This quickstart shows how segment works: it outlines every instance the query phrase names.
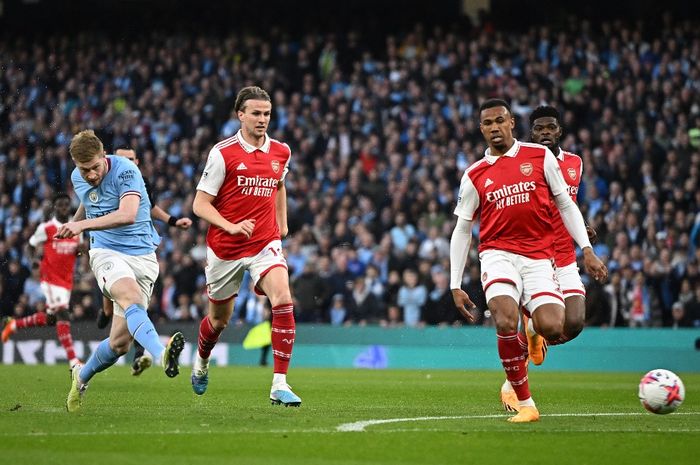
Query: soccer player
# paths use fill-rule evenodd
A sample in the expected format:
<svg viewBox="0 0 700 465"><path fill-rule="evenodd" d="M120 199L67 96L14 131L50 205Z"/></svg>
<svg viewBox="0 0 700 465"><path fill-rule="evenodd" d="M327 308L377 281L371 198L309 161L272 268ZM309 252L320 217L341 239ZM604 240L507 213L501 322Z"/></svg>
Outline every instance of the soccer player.
<svg viewBox="0 0 700 465"><path fill-rule="evenodd" d="M209 153L193 204L194 213L211 224L207 234L207 266L205 271L209 298L208 315L203 318L199 329L198 348L191 379L194 392L199 395L205 394L208 384L208 370L211 351L228 323L233 311L233 300L237 295L245 271L249 270L256 292L263 293L270 299L272 310L272 346L274 369L270 398L273 404L300 406L302 401L291 389L286 379L295 337L295 322L286 261L281 248L281 238L287 234L287 215L285 179L291 154L289 146L270 138L267 133L271 112L271 101L267 92L259 87L244 87L237 95L234 108L241 123L241 129L232 137L216 144Z"/></svg>
<svg viewBox="0 0 700 465"><path fill-rule="evenodd" d="M177 227L184 230L188 229L192 223L191 219L185 217L177 218L169 214L160 207L155 204L155 200L153 192L149 187L148 183L144 177L144 183L149 200L151 204L151 218L165 222L172 227ZM143 371L151 366L153 360L151 356L145 352L144 347L136 341L134 341L135 352L131 370L132 376L139 376ZM98 314L97 323L98 328L102 329L108 324L112 316L113 310L112 301L103 295L103 305ZM115 151L115 155L124 157L132 162L139 167L139 159L134 149L130 149L120 148Z"/></svg>
<svg viewBox="0 0 700 465"><path fill-rule="evenodd" d="M574 243L564 224L561 215L553 207L551 217L554 236L554 259L556 267L556 275L565 298L565 318L563 335L558 339L546 341L534 333L535 349L529 356L536 366L543 362L547 344L552 345L562 344L578 336L584 327L585 315L585 288L578 272ZM541 106L534 110L530 116L531 140L550 149L557 159L567 186L567 191L572 200L576 202L583 169L581 158L577 155L560 149L559 143L562 133L559 112L553 106ZM595 241L596 233L592 228L586 226L587 233L591 241Z"/></svg>
<svg viewBox="0 0 700 465"><path fill-rule="evenodd" d="M576 262L576 255L573 241L563 222L559 212L553 204L550 209L552 229L554 234L553 250L556 276L565 299L565 316L563 333L559 339L547 341L534 331L532 321L523 314L523 329L527 335L529 359L537 366L543 363L547 350L547 345L562 344L578 336L584 327L585 315L585 288L581 280ZM559 113L553 106L540 106L531 113L529 120L532 141L545 146L551 150L558 162L567 186L567 192L575 203L582 175L582 160L578 155L562 150L559 145L562 132ZM519 405L514 391L506 379L501 389L501 400L507 411L519 411ZM590 241L595 240L596 234L592 228L585 226Z"/></svg>
<svg viewBox="0 0 700 465"><path fill-rule="evenodd" d="M541 145L517 141L512 134L515 122L508 104L501 99L489 99L479 109L480 129L488 145L485 156L468 168L462 178L455 213L458 218L450 243L451 287L456 308L469 320L474 319L469 311L474 305L467 294L460 287L471 241L472 222L480 216L480 238L479 253L482 275L482 284L496 328L499 355L507 377L516 393L520 410L509 422L531 422L539 420L539 412L530 394L527 375L527 356L517 331L521 301L531 314L535 330L548 339L558 339L564 331L564 298L556 281L551 261L550 195L554 199L567 229L583 251L586 270L594 279L604 280L608 271L592 250L580 211L567 193L566 185L555 157L548 148Z"/></svg>
<svg viewBox="0 0 700 465"><path fill-rule="evenodd" d="M90 265L102 292L114 302L114 317L109 336L100 343L84 365L77 364L72 370L72 381L66 404L69 413L79 410L88 383L95 374L112 366L120 356L127 352L133 337L153 355L160 358L165 374L174 378L179 372L179 356L184 346L184 336L178 331L170 338L167 347L163 346L146 310L159 269L155 253L156 245L159 239L150 217L151 207L141 174L133 163L122 157L105 155L102 143L92 130L84 130L73 137L69 150L76 167L72 173L71 180L81 203L72 221L61 226L54 237L69 238L90 230Z"/></svg>
<svg viewBox="0 0 700 465"><path fill-rule="evenodd" d="M58 339L66 352L67 358L71 367L79 363L74 350L70 326L69 304L73 281L74 267L82 236L78 235L62 239L54 238L54 235L63 224L68 222L71 205L70 197L65 193L57 193L53 199L53 205L54 217L48 221L40 224L29 240L29 244L34 250L35 258L42 258L39 265L40 277L40 287L46 299L46 312L38 312L32 315L17 319L7 318L1 337L3 343L7 342L11 336L19 329L44 326L55 326Z"/></svg>

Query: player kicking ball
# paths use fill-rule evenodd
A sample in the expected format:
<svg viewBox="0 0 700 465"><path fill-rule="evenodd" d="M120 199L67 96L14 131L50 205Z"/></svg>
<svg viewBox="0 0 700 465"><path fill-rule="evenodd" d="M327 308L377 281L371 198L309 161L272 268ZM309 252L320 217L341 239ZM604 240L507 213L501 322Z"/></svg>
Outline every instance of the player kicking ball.
<svg viewBox="0 0 700 465"><path fill-rule="evenodd" d="M167 377L176 377L179 372L179 357L184 347L184 336L178 331L171 337L166 348L160 343L159 336L146 312L159 271L155 251L159 238L151 220L150 205L141 173L132 162L122 157L105 155L102 143L92 130L84 130L73 137L69 150L76 167L72 173L71 180L81 203L72 221L61 226L54 236L59 239L75 237L86 231L90 231L90 265L102 293L114 302L114 315L109 337L101 341L84 365L76 365L72 370L72 380L66 403L68 412L78 411L89 382L95 374L113 366L119 357L127 352L134 338L160 361Z"/></svg>

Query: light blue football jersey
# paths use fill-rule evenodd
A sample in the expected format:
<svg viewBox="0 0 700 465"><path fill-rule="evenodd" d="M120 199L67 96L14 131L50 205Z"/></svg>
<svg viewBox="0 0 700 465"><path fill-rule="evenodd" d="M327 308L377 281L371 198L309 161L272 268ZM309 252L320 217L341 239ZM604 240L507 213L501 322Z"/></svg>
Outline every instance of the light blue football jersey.
<svg viewBox="0 0 700 465"><path fill-rule="evenodd" d="M142 176L137 166L129 160L123 157L107 155L108 172L97 187L93 187L83 179L77 167L73 170L71 178L75 191L83 205L88 219L103 216L112 212L118 210L121 198L128 193L139 193L140 201L134 224L103 230L94 230L89 232L91 248L103 248L117 251L129 255L144 255L153 252L156 248L160 241L160 237L154 227L151 217L151 205Z"/></svg>

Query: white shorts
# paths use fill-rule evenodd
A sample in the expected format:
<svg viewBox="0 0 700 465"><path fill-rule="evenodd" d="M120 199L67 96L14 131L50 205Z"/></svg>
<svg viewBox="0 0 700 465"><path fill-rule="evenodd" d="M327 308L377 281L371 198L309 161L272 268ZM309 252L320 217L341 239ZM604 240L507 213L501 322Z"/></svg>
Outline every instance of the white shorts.
<svg viewBox="0 0 700 465"><path fill-rule="evenodd" d="M564 298L559 286L551 260L547 259L532 259L513 253L495 250L486 250L480 254L482 286L484 290L487 302L495 296L511 296L516 303L523 306L531 313L543 304L552 303L564 306Z"/></svg>
<svg viewBox="0 0 700 465"><path fill-rule="evenodd" d="M104 295L114 301L114 314L125 318L124 310L112 298L109 291L114 283L121 278L131 278L137 282L142 292L142 303L147 310L150 301L154 285L159 273L159 266L155 253L133 256L102 248L97 248L89 250L90 265L96 278L99 287Z"/></svg>
<svg viewBox="0 0 700 465"><path fill-rule="evenodd" d="M585 297L585 287L582 282L576 262L571 263L571 264L561 267L556 268L556 275L564 297L571 297L575 295L581 295Z"/></svg>
<svg viewBox="0 0 700 465"><path fill-rule="evenodd" d="M221 303L237 296L245 271L248 270L254 284L256 293L263 294L257 287L257 282L272 269L278 267L287 268L287 263L282 251L281 240L276 240L271 242L256 255L235 260L224 260L217 257L211 248L207 247L207 265L205 269L208 295L210 300L215 303Z"/></svg>
<svg viewBox="0 0 700 465"><path fill-rule="evenodd" d="M40 284L40 288L46 299L47 313L51 314L62 308L67 309L69 304L71 293L69 289L42 281Z"/></svg>

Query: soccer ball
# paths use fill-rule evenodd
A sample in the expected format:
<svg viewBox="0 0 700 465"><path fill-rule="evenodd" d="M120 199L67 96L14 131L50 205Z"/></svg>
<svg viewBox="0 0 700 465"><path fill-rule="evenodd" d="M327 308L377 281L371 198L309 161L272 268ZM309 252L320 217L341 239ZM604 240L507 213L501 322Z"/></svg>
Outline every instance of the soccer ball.
<svg viewBox="0 0 700 465"><path fill-rule="evenodd" d="M685 390L683 383L679 377L671 371L663 369L657 369L647 372L640 382L638 395L641 402L645 409L654 414L667 414L676 410L684 400Z"/></svg>

